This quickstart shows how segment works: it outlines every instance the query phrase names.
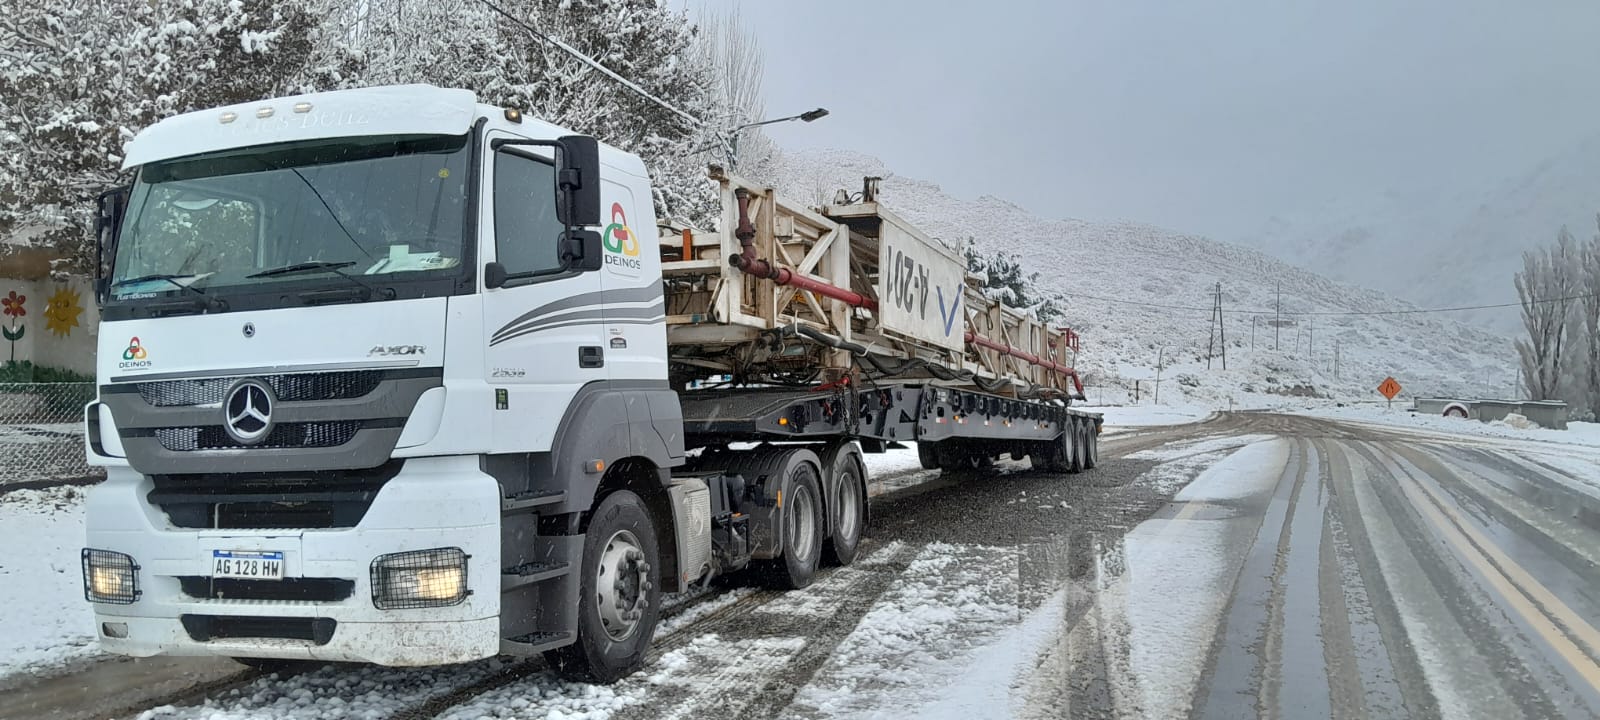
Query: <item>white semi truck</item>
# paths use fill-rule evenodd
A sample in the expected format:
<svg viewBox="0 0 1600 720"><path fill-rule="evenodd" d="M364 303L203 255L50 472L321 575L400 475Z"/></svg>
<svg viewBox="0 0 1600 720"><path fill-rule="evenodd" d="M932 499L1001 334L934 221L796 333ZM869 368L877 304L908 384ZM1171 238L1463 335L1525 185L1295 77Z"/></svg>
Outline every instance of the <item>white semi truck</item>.
<svg viewBox="0 0 1600 720"><path fill-rule="evenodd" d="M608 682L636 669L648 647L665 593L740 571L790 589L806 586L820 562L851 563L868 520L866 453L913 440L928 468L976 468L1005 453L1056 473L1093 467L1100 417L1068 407L1081 388L1069 364L1076 336L989 301L967 277L961 258L875 203L875 182L822 208L801 208L713 169L726 206L719 234L654 220L651 185L641 159L507 109L481 104L470 91L407 86L312 94L188 113L145 128L125 148L132 184L101 196L98 399L86 408L88 455L108 476L89 493L83 575L101 646L111 652L423 665L542 653L571 676Z"/></svg>

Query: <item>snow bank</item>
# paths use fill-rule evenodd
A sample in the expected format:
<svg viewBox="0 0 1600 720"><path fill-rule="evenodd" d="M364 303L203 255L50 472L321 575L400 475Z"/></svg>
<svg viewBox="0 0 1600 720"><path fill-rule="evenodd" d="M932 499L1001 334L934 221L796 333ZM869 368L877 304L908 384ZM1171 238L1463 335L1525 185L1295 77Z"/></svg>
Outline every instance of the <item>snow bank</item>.
<svg viewBox="0 0 1600 720"><path fill-rule="evenodd" d="M1486 423L1471 419L1445 417L1441 415L1411 413L1408 409L1375 405L1353 405L1341 407L1326 405L1302 407L1289 410L1297 414L1322 418L1351 421L1464 436L1503 438L1600 447L1600 423L1570 422L1567 430L1557 430L1538 427L1517 427L1504 422Z"/></svg>
<svg viewBox="0 0 1600 720"><path fill-rule="evenodd" d="M0 675L35 671L96 655L92 606L84 600L79 555L84 542L83 493L80 488L66 487L46 490L23 490L0 495L0 578L0 638Z"/></svg>

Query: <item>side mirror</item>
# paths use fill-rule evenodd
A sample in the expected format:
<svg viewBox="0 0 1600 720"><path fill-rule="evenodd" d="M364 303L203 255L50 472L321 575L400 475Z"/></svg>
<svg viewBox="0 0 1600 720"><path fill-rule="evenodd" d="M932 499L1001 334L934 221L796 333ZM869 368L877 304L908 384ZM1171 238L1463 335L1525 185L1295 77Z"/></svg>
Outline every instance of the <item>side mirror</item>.
<svg viewBox="0 0 1600 720"><path fill-rule="evenodd" d="M97 303L103 304L109 289L109 263L114 260L122 222L128 203L131 187L123 186L103 192L96 197L97 209L94 229L96 237L95 287Z"/></svg>
<svg viewBox="0 0 1600 720"><path fill-rule="evenodd" d="M560 258L564 268L568 270L585 271L599 270L602 265L602 237L597 231L573 229L563 233L559 246Z"/></svg>
<svg viewBox="0 0 1600 720"><path fill-rule="evenodd" d="M557 177L557 219L567 227L581 227L599 225L601 220L600 181L600 165L597 141L593 137L577 135L560 137L556 142L560 166Z"/></svg>

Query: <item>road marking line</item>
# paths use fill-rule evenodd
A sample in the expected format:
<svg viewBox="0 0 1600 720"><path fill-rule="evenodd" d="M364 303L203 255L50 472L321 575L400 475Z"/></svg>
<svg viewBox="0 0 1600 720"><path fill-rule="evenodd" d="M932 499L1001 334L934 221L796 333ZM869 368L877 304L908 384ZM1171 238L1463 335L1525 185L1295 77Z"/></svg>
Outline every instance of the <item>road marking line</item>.
<svg viewBox="0 0 1600 720"><path fill-rule="evenodd" d="M1407 472L1409 483L1398 483L1411 502L1449 544L1482 575L1554 650L1595 689L1600 690L1600 666L1560 628L1558 621L1591 647L1600 648L1600 634L1478 531L1467 524L1430 489ZM1545 606L1542 611L1535 601ZM1418 497L1418 491L1427 497Z"/></svg>

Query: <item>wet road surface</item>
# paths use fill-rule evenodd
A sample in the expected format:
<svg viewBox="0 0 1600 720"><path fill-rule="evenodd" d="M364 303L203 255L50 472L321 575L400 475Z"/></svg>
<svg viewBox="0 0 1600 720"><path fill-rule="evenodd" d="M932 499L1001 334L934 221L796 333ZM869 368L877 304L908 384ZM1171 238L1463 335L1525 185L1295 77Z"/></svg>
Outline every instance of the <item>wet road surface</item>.
<svg viewBox="0 0 1600 720"><path fill-rule="evenodd" d="M269 677L210 660L220 681L197 691L109 697L96 690L100 677L172 682L173 666L106 663L49 683L0 691L0 717L103 717L172 702L145 717L544 717L554 712L616 718L869 717L1191 717L1195 718L1594 717L1600 710L1600 497L1580 490L1583 465L1529 450L1294 417L1240 412L1190 426L1149 429L1104 438L1101 468L1079 476L1042 475L1010 461L984 475L935 477L876 499L867 546L854 566L823 571L812 588L793 594L730 586L682 600L660 631L647 669L609 688L563 683L537 660L427 669L324 667L288 677Z"/></svg>

